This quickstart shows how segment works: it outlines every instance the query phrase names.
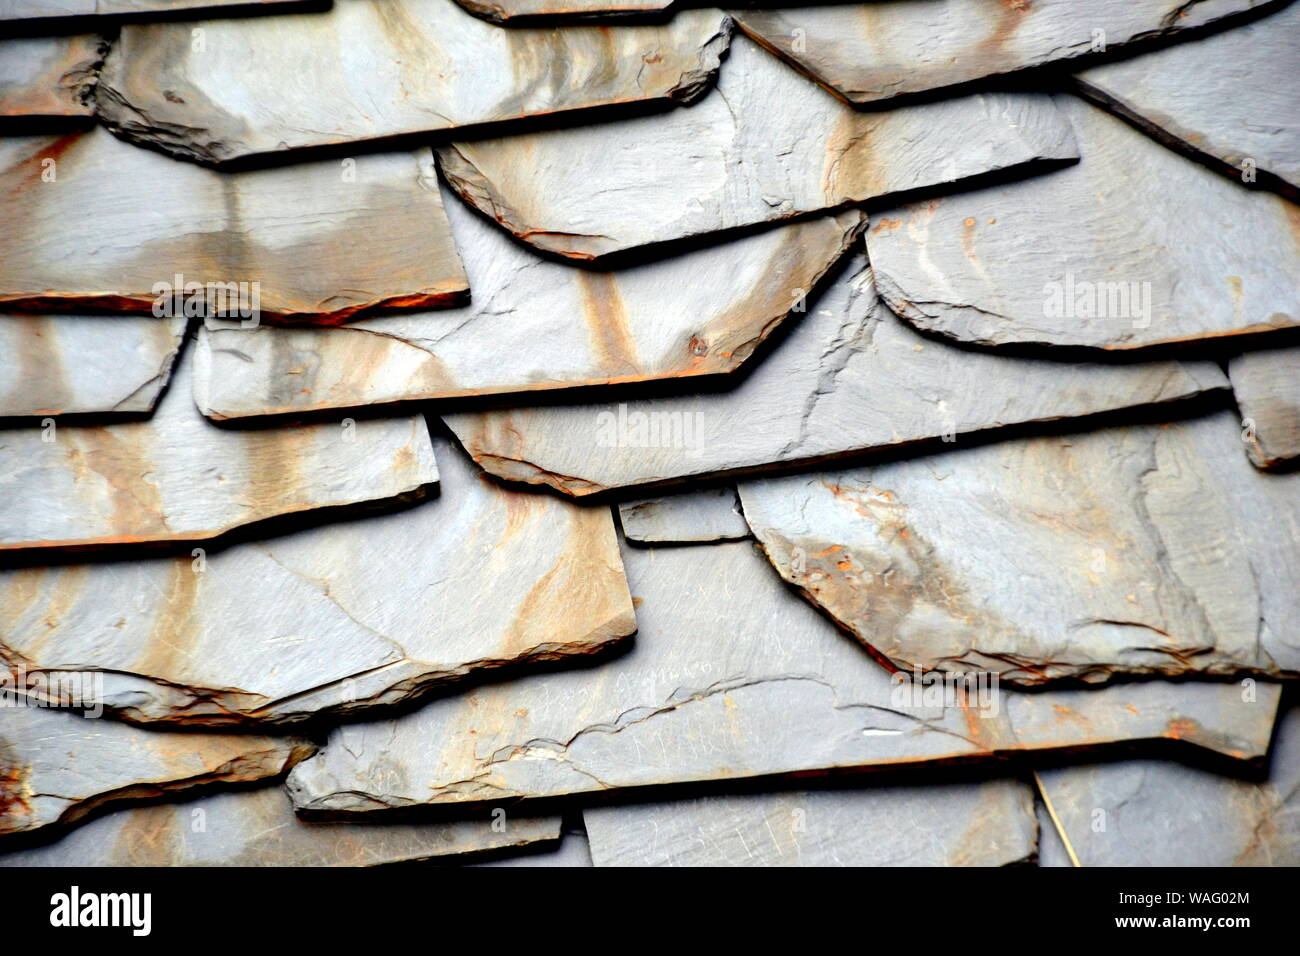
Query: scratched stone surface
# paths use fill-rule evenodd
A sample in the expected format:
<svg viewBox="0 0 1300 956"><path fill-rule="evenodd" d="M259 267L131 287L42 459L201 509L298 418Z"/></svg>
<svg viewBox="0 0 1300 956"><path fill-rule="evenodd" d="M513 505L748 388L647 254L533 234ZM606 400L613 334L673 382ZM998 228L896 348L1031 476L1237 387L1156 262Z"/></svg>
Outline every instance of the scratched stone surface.
<svg viewBox="0 0 1300 956"><path fill-rule="evenodd" d="M595 866L869 866L1001 866L1025 862L1035 854L1037 831L1032 788L1012 779L919 786L886 786L713 796L642 804L594 806L582 811Z"/></svg>
<svg viewBox="0 0 1300 956"><path fill-rule="evenodd" d="M47 37L22 37L0 40L0 123L12 118L51 117L87 117L93 115L92 92L109 43L103 36L79 34Z"/></svg>
<svg viewBox="0 0 1300 956"><path fill-rule="evenodd" d="M0 854L0 867L251 866L370 866L405 861L439 859L486 851L504 851L560 839L561 822L558 817L505 817L499 829L487 813L480 818L434 823L304 823L297 820L283 787L272 786L239 792L214 793L176 803L124 808L90 821L53 843Z"/></svg>
<svg viewBox="0 0 1300 956"><path fill-rule="evenodd" d="M0 704L0 846L5 836L57 825L67 827L103 805L138 800L199 787L241 783L276 777L315 748L305 740L244 734L156 733L102 718L84 717L74 711L19 705L20 699L3 695Z"/></svg>
<svg viewBox="0 0 1300 956"><path fill-rule="evenodd" d="M861 113L840 102L748 41L736 38L714 90L689 109L581 127L451 143L437 148L440 167L455 191L521 240L555 255L594 262L641 247L785 219L911 190L952 186L973 177L999 172L1025 175L1078 157L1069 125L1044 94L981 94L873 114Z"/></svg>
<svg viewBox="0 0 1300 956"><path fill-rule="evenodd" d="M675 0L455 0L459 5L472 14L493 23L512 26L520 26L578 22L589 20L610 20L616 22L621 17L632 15L648 16L662 13L674 5Z"/></svg>
<svg viewBox="0 0 1300 956"><path fill-rule="evenodd" d="M1300 200L1300 123L1296 118L1296 105L1300 100L1300 74L1295 53L1295 39L1300 30L1300 6L1292 4L1256 22L1148 54L1087 69L1075 75L1080 91L1171 147L1184 151L1241 182L1246 169L1254 174L1256 182Z"/></svg>
<svg viewBox="0 0 1300 956"><path fill-rule="evenodd" d="M1181 39L1196 29L1257 9L1278 6L1287 0L1220 0L1188 3L1183 0L1129 0L1080 3L1076 0L893 0L889 1L737 10L734 15L745 33L822 85L855 104L885 105L895 98L1012 73L1031 67L1121 50L1134 40Z"/></svg>
<svg viewBox="0 0 1300 956"><path fill-rule="evenodd" d="M968 434L1019 423L1068 418L1171 401L1225 387L1227 378L1213 363L1166 361L1120 365L1009 357L957 349L922 336L892 315L877 297L865 259L859 255L821 299L809 303L808 311L778 348L728 392L626 401L509 408L446 415L443 419L482 468L509 480L548 485L568 495L583 496L611 489L661 485L693 477L739 473Z"/></svg>
<svg viewBox="0 0 1300 956"><path fill-rule="evenodd" d="M682 493L619 503L620 520L624 535L632 542L685 543L743 539L752 536L749 527L741 513L735 488L729 486L689 491Z"/></svg>
<svg viewBox="0 0 1300 956"><path fill-rule="evenodd" d="M558 844L548 844L544 846L525 847L514 853L482 861L467 861L463 865L473 867L561 867L566 868L589 867L593 865L587 837L579 822L566 826ZM347 826L357 821L348 821Z"/></svg>
<svg viewBox="0 0 1300 956"><path fill-rule="evenodd" d="M383 307L440 307L463 302L468 288L443 210L430 151L382 153L264 170L225 174L180 162L121 141L103 128L60 136L16 136L0 139L0 181L7 185L0 202L0 302L11 308L68 311L78 307L150 313L159 301L161 284L194 283L242 283L250 304L255 291L262 318L330 324L344 321L362 310Z"/></svg>
<svg viewBox="0 0 1300 956"><path fill-rule="evenodd" d="M100 118L123 135L189 159L212 163L297 149L470 127L598 107L687 103L709 88L734 25L720 10L687 10L663 25L504 30L472 15L449 0L335 0L329 12L206 22L203 49L194 50L190 23L127 25L106 62L98 93ZM311 69L325 57L331 69ZM584 123L580 112L564 119Z"/></svg>
<svg viewBox="0 0 1300 956"><path fill-rule="evenodd" d="M1126 349L1272 331L1300 325L1300 208L1275 194L1249 190L1164 147L1117 118L1075 97L1059 96L1055 103L1074 125L1082 158L1077 165L1016 183L903 206L875 215L867 243L879 290L891 309L924 331L982 346L1026 345Z"/></svg>
<svg viewBox="0 0 1300 956"><path fill-rule="evenodd" d="M1145 759L1038 771L1041 785L1081 866L1300 866L1300 708L1292 707L1279 718L1266 781L1240 779L1171 761ZM1073 865L1057 831L1042 841L1041 866Z"/></svg>
<svg viewBox="0 0 1300 956"><path fill-rule="evenodd" d="M183 340L186 323L184 317L159 319L148 316L132 316L0 314L0 418L46 416L87 413L141 413L151 411L168 381Z"/></svg>
<svg viewBox="0 0 1300 956"><path fill-rule="evenodd" d="M439 478L426 421L422 416L323 423L261 430L223 430L201 416L191 397L192 362L182 357L170 387L149 419L98 425L33 425L0 431L0 552L16 553L31 549L75 549L174 541L201 541L263 519L421 494Z"/></svg>
<svg viewBox="0 0 1300 956"><path fill-rule="evenodd" d="M302 4L305 0L0 0L0 21L51 18L93 16L118 16L144 14L161 15L210 9L214 15L220 15L223 7L240 9L261 6Z"/></svg>
<svg viewBox="0 0 1300 956"><path fill-rule="evenodd" d="M401 702L487 669L596 653L637 630L609 509L582 509L555 498L509 491L479 473L442 440L440 495L410 510L331 524L276 538L239 544L194 563L189 556L92 565L25 568L0 572L0 655L30 675L67 671L104 675L104 706L127 719L215 726L251 722L291 722L322 714L337 716Z"/></svg>
<svg viewBox="0 0 1300 956"><path fill-rule="evenodd" d="M1248 352L1234 357L1228 362L1227 371L1243 421L1242 434L1250 460L1261 470L1292 466L1300 457L1300 347L1292 347Z"/></svg>
<svg viewBox="0 0 1300 956"><path fill-rule="evenodd" d="M756 346L784 321L800 319L807 297L846 254L861 230L861 213L850 211L795 224L654 263L603 274L540 258L449 196L446 207L475 294L470 305L450 310L373 318L327 329L260 326L250 330L228 321L209 321L198 342L198 403L209 417L224 419L411 400L512 393L729 373L746 361Z"/></svg>
<svg viewBox="0 0 1300 956"><path fill-rule="evenodd" d="M638 604L638 635L630 650L594 669L534 675L437 700L400 718L334 728L319 754L295 768L286 782L300 813L357 815L425 804L479 804L507 798L553 797L659 784L728 780L796 772L933 765L1035 749L1087 749L1121 741L1173 740L1247 759L1266 751L1278 697L1278 685L1260 684L1256 703L1243 703L1237 685L1151 683L1075 693L1015 693L985 686L983 694L945 701L943 690L891 679L887 672L779 581L750 541L699 546L623 550L629 581Z"/></svg>
<svg viewBox="0 0 1300 956"><path fill-rule="evenodd" d="M1066 677L1101 683L1117 675L1256 674L1293 677L1300 673L1300 551L1300 474L1262 475L1241 455L1237 417L1226 410L1188 421L1012 440L858 469L744 482L739 486L745 517L780 575L864 643L901 669L990 670L1007 680L1035 684Z"/></svg>

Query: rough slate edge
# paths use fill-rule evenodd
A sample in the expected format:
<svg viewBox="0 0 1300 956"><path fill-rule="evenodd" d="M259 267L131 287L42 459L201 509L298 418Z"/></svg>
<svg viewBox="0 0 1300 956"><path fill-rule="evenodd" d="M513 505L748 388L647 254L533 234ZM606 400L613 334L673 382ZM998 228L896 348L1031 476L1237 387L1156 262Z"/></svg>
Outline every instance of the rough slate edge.
<svg viewBox="0 0 1300 956"><path fill-rule="evenodd" d="M734 485L691 488L677 494L619 502L615 510L623 535L629 543L640 546L647 544L691 544L752 538L753 534L745 520L740 500ZM692 531L693 521L700 518L700 530Z"/></svg>
<svg viewBox="0 0 1300 956"><path fill-rule="evenodd" d="M780 49L769 44L755 32L747 31L742 22L736 18L737 29L778 59L852 107L866 112L887 110L907 105L950 98L968 93L989 90L1019 91L1024 90L1041 91L1054 83L1068 83L1068 73L1086 68L1196 40L1213 33L1229 30L1261 18L1289 4L1294 0L1268 0L1260 6L1228 15L1204 25L1178 30L1164 36L1156 35L1128 41L1114 48L1118 52L1106 51L989 74L973 80L866 103L854 102L802 64L786 56ZM749 4L758 9L768 7L797 9L801 0L791 0L787 3L774 1ZM837 5L841 0L802 0L809 5ZM744 11L746 4L729 4L724 10ZM857 5L851 0L843 0L846 6ZM869 4L883 0L866 0ZM1191 5L1204 0L1191 0Z"/></svg>
<svg viewBox="0 0 1300 956"><path fill-rule="evenodd" d="M1252 464L1263 471L1284 472L1300 468L1300 344L1243 353L1227 360L1228 380L1233 381L1233 369L1237 369L1237 379L1232 385L1243 424L1243 441ZM1255 372L1258 363L1267 361L1271 358L1279 359L1274 383L1280 384L1279 391L1272 394L1262 394L1252 391L1258 380L1246 382L1246 376ZM1265 406L1276 405L1276 411L1270 420L1265 420L1262 427L1259 420L1264 419ZM1246 435L1245 426L1247 421L1254 421L1255 435L1249 440ZM1290 392L1285 391L1288 364L1290 368Z"/></svg>
<svg viewBox="0 0 1300 956"><path fill-rule="evenodd" d="M122 12L87 14L66 14L16 17L0 9L0 21L7 36L28 36L70 32L93 32L116 28L119 24L139 22L180 21L221 18L247 19L267 15L328 10L334 0L191 0L192 6L172 8L144 9ZM22 5L26 0L10 0L11 5Z"/></svg>
<svg viewBox="0 0 1300 956"><path fill-rule="evenodd" d="M610 0L606 9L596 8L585 10L576 9L547 12L512 14L504 7L510 6L508 0L504 6L491 0L454 0L458 5L474 16L501 27L540 27L574 25L599 25L607 23L617 25L642 24L662 24L671 19L677 11L685 6L677 0L624 0L621 6L616 6L617 0ZM566 4L560 0L554 6L563 8ZM708 6L707 2L694 5Z"/></svg>
<svg viewBox="0 0 1300 956"><path fill-rule="evenodd" d="M52 52L62 48L65 57L80 46L88 57L80 62L86 67L72 97L58 95L63 80L77 72L70 70L58 77L48 75L30 78L37 84L10 88L9 95L0 86L0 132L8 133L29 132L44 129L74 128L79 125L89 125L94 122L94 89L112 41L101 34L74 34L25 38L6 30L6 38L0 41L0 59L4 58L6 48L12 45L48 42ZM40 88L39 80L55 79L55 85ZM58 100L64 101L55 108L46 108ZM46 100L46 106L37 105L34 100ZM74 101L80 101L80 109L76 108Z"/></svg>
<svg viewBox="0 0 1300 956"><path fill-rule="evenodd" d="M447 861L444 865L458 865L482 867L558 867L565 868L594 866L588 839L580 814L575 810L568 815L562 826L557 841L536 841L521 849L512 850L485 851L468 858Z"/></svg>
<svg viewBox="0 0 1300 956"><path fill-rule="evenodd" d="M68 412L53 408L37 410L29 407L20 412L21 397L15 403L0 398L0 428L19 427L29 428L41 424L45 418L56 418L61 425L88 425L137 420L148 418L169 388L172 374L184 345L187 319L157 319L141 316L61 316L54 314L26 315L38 324L52 323L57 327L62 321L103 323L104 331L129 335L131 326L146 328L142 323L173 323L175 347L159 366L153 378L144 382L110 409L84 409ZM32 360L32 374L44 377L50 374L49 366L42 358ZM15 318L15 314L0 313L0 325ZM134 407L122 408L129 401ZM0 365L10 359L6 355Z"/></svg>
<svg viewBox="0 0 1300 956"><path fill-rule="evenodd" d="M484 121L453 128L383 134L360 139L302 146L249 154L216 161L181 152L173 152L159 144L120 132L120 125L97 111L97 121L132 145L221 172L249 171L321 160L355 157L366 153L411 151L423 147L449 145L455 140L491 139L554 129L572 128L666 112L694 103L714 88L735 34L735 21L716 5L703 0L692 7L719 12L719 31L703 49L718 48L716 65L697 71L667 94L640 100L571 107L543 114ZM329 11L334 0L290 0L286 9L257 10L257 15L266 15ZM192 17L169 16L167 20L214 19L215 11ZM133 19L151 24L163 18L153 15ZM669 25L671 17L640 25ZM599 27L603 24L589 22L580 26Z"/></svg>
<svg viewBox="0 0 1300 956"><path fill-rule="evenodd" d="M830 466L838 470L939 453L954 448L939 437L907 441L866 451L853 451L732 469L713 470L641 484L604 488L579 494L569 493L542 479L530 480L505 476L488 469L469 452L458 435L440 419L430 418L430 429L450 437L460 451L495 480L515 489L552 493L579 504L616 504L621 500L690 491L714 482L736 483L746 479L795 474ZM1232 399L1227 382L1193 395L1151 405L1106 410L1086 415L1038 419L983 428L958 434L959 447L1043 435L1059 435L1138 423L1160 423L1185 419L1223 408ZM545 472L539 465L510 459L512 465L525 464L533 475ZM602 395L602 400L613 401L618 399ZM758 364L751 360L750 369Z"/></svg>

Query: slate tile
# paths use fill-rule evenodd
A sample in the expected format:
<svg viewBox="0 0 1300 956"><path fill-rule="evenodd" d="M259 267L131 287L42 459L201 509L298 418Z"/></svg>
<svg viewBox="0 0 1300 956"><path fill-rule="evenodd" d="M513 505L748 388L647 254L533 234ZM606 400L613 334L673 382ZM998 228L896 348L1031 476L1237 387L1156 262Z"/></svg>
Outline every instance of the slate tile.
<svg viewBox="0 0 1300 956"><path fill-rule="evenodd" d="M1288 467L1300 458L1300 347L1291 347L1248 352L1234 357L1228 362L1227 371L1243 420L1242 434L1250 460L1261 470Z"/></svg>
<svg viewBox="0 0 1300 956"><path fill-rule="evenodd" d="M0 200L0 302L11 308L65 311L83 308L202 315L204 303L222 309L211 283L232 284L227 294L242 293L245 311L266 319L332 324L344 321L363 310L384 307L445 307L465 301L468 287L441 204L430 151L387 153L224 175L123 143L103 128L56 137L17 136L0 139L0 181L6 188ZM248 320L230 301L223 314Z"/></svg>
<svg viewBox="0 0 1300 956"><path fill-rule="evenodd" d="M13 118L89 117L94 113L90 99L109 42L99 35L80 34L60 36L11 38L0 40L0 123Z"/></svg>
<svg viewBox="0 0 1300 956"><path fill-rule="evenodd" d="M0 571L0 654L24 681L55 672L103 675L105 708L130 720L215 726L255 722L293 722L316 716L338 717L399 702L492 668L564 659L608 649L637 628L609 510L578 508L555 498L509 491L478 473L444 441L439 440L440 496L408 511L330 524L272 539L238 544L195 563L188 557Z"/></svg>
<svg viewBox="0 0 1300 956"><path fill-rule="evenodd" d="M632 541L658 543L686 543L744 539L752 535L742 513L734 487L704 489L640 500L619 503L620 522L625 536Z"/></svg>
<svg viewBox="0 0 1300 956"><path fill-rule="evenodd" d="M1300 208L1274 195L1250 191L1161 146L1120 120L1076 98L1062 95L1055 102L1073 123L1083 157L1079 164L1029 180L903 206L875 216L867 244L880 292L891 309L924 331L982 346L1067 346L1119 350L1271 331L1300 325Z"/></svg>
<svg viewBox="0 0 1300 956"><path fill-rule="evenodd" d="M222 8L231 8L236 12L273 4L285 6L302 5L306 0L0 0L0 20L37 20L47 18L98 16L110 17L143 14L166 14L210 9L214 15L222 15Z"/></svg>
<svg viewBox="0 0 1300 956"><path fill-rule="evenodd" d="M687 478L740 473L969 434L1019 423L1060 419L1172 401L1225 387L1226 377L1212 362L1107 364L1009 357L956 349L924 337L893 316L878 299L864 258L858 256L770 356L727 392L628 401L539 406L448 414L443 419L478 463L492 473L514 481L548 485L568 495L582 496L613 489L664 485Z"/></svg>
<svg viewBox="0 0 1300 956"><path fill-rule="evenodd" d="M614 20L631 15L650 15L663 12L674 5L674 0L456 0L465 10L487 21L503 25L516 26L579 22L586 20Z"/></svg>

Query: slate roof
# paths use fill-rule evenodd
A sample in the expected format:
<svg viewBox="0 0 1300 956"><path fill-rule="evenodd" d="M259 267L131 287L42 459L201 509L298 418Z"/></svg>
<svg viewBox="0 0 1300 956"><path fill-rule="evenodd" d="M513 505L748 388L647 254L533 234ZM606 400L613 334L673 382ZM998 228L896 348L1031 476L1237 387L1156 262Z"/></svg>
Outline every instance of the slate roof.
<svg viewBox="0 0 1300 956"><path fill-rule="evenodd" d="M1289 0L909 0L739 9L616 0L0 0L0 584L0 865L365 865L420 860L511 865L1300 865L1300 338L1300 61Z"/></svg>

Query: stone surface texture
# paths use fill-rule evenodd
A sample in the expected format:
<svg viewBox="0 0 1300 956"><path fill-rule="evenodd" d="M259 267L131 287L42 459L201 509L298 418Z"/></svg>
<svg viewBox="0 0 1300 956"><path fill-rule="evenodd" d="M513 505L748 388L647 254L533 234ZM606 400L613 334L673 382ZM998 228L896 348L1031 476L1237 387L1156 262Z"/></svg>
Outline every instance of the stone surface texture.
<svg viewBox="0 0 1300 956"><path fill-rule="evenodd" d="M1261 470L1292 466L1300 457L1300 347L1291 347L1243 353L1229 360L1227 370L1243 421L1243 435L1250 460Z"/></svg>
<svg viewBox="0 0 1300 956"><path fill-rule="evenodd" d="M6 118L55 117L87 117L93 114L91 96L109 43L103 36L79 34L47 37L23 37L0 40L0 123Z"/></svg>
<svg viewBox="0 0 1300 956"><path fill-rule="evenodd" d="M624 535L633 542L685 543L743 539L750 537L750 530L740 509L735 489L731 487L720 487L620 503L619 512Z"/></svg>

